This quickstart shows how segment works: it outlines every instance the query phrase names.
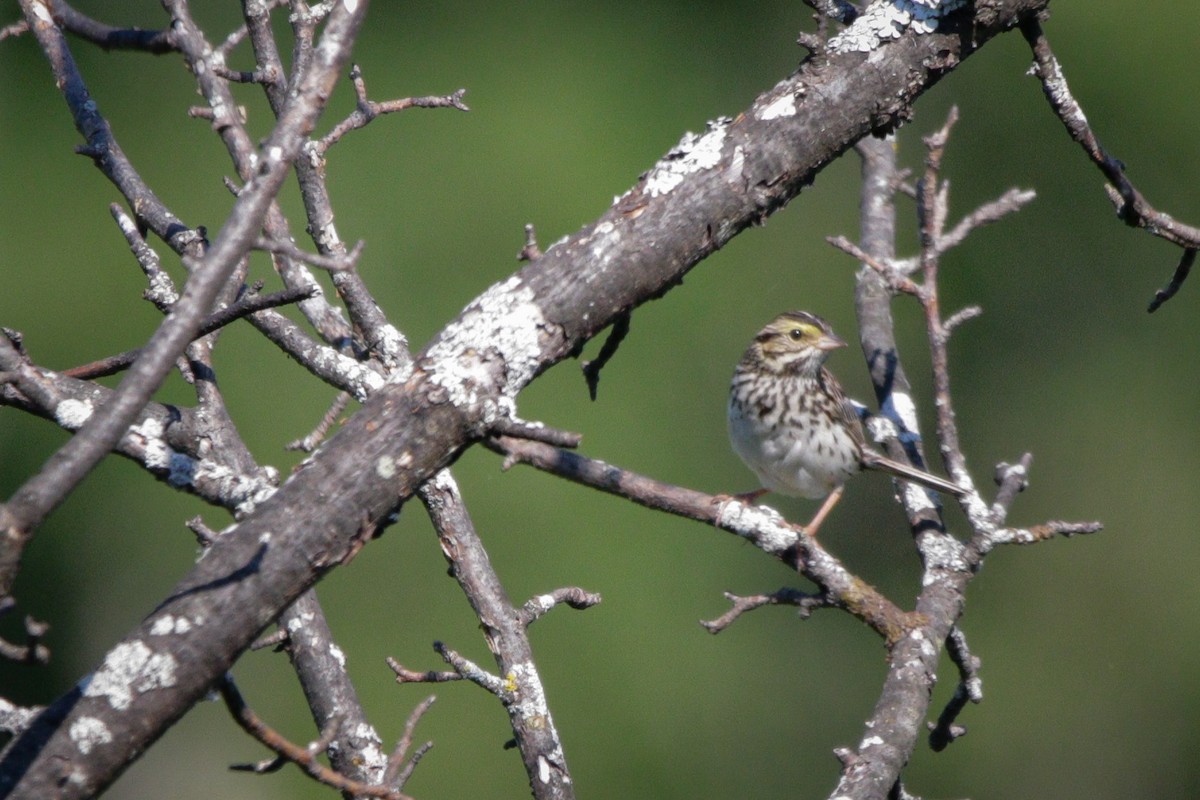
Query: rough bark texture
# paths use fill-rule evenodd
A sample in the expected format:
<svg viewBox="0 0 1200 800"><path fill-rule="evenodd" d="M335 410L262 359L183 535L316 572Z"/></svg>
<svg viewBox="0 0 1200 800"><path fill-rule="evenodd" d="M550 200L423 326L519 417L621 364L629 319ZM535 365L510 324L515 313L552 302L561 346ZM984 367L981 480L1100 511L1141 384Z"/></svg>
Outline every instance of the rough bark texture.
<svg viewBox="0 0 1200 800"><path fill-rule="evenodd" d="M141 752L202 697L263 628L353 550L359 538L383 526L401 503L515 407L516 394L545 369L574 353L621 314L666 292L703 258L790 201L825 166L866 134L888 130L907 115L914 100L987 40L1045 7L1046 0L977 3L952 14L933 34L908 32L863 52L824 52L759 98L737 119L716 122L700 137L689 136L599 218L475 300L418 355L412 372L374 392L357 414L271 497L216 541L170 596L109 653L96 673L50 707L16 742L0 765L0 790L21 798L86 797L101 791Z"/></svg>

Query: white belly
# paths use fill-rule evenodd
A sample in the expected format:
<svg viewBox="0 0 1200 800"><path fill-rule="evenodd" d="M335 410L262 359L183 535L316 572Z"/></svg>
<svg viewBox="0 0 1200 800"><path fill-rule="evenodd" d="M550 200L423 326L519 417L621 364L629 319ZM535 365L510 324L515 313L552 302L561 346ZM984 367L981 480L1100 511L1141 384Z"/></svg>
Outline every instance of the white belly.
<svg viewBox="0 0 1200 800"><path fill-rule="evenodd" d="M809 498L825 497L859 469L856 444L845 430L838 425L824 432L824 427L807 424L782 426L778 423L782 409L776 409L764 417L746 416L737 405L731 403L729 411L729 435L733 449L755 473L765 488L790 496ZM787 410L794 419L799 417L793 407Z"/></svg>

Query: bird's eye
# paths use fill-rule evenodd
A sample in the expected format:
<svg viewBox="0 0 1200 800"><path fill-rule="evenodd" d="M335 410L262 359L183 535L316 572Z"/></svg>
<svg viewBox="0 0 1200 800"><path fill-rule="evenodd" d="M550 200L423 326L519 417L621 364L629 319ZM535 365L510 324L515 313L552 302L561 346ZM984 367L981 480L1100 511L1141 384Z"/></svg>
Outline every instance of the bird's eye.
<svg viewBox="0 0 1200 800"><path fill-rule="evenodd" d="M802 330L798 328L794 328L788 331L789 338L794 341L799 341L803 338L804 334Z"/></svg>

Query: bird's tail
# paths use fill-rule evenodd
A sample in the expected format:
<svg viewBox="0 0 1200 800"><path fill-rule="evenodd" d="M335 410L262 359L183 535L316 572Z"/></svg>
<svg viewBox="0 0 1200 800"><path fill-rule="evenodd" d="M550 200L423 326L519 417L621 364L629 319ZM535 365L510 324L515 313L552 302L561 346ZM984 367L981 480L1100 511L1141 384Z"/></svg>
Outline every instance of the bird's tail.
<svg viewBox="0 0 1200 800"><path fill-rule="evenodd" d="M932 490L958 497L968 494L968 490L948 480L900 462L893 460L873 451L868 450L863 453L863 463L865 467L883 471L902 479L910 481Z"/></svg>

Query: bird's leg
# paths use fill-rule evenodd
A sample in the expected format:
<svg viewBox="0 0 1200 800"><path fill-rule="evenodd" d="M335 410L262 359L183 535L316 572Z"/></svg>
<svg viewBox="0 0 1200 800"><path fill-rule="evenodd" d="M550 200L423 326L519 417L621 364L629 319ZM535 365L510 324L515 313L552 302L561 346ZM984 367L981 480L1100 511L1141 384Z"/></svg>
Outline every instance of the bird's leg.
<svg viewBox="0 0 1200 800"><path fill-rule="evenodd" d="M744 503L749 504L754 503L757 499L770 492L768 488L761 488L751 491L735 494L730 497Z"/></svg>
<svg viewBox="0 0 1200 800"><path fill-rule="evenodd" d="M815 538L817 531L827 516L840 499L843 493L844 486L839 486L827 496L821 507L813 518L804 528L804 533L810 537Z"/></svg>

